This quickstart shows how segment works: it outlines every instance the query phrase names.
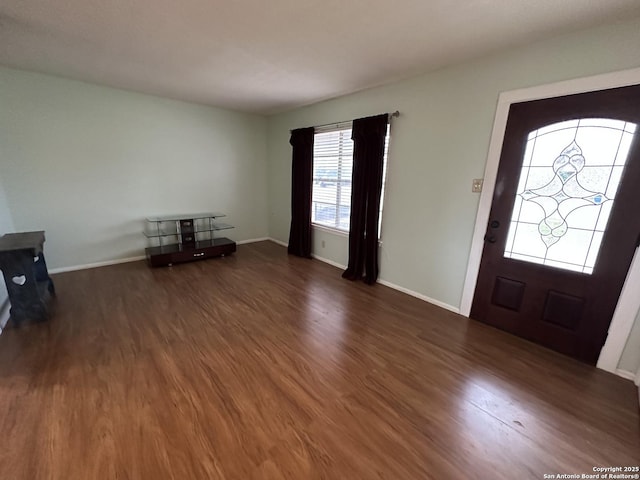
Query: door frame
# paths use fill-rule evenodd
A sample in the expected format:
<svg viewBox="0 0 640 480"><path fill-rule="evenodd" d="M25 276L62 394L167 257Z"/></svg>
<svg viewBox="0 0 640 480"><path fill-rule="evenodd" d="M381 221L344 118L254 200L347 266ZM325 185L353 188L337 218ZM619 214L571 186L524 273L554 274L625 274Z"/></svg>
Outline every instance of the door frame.
<svg viewBox="0 0 640 480"><path fill-rule="evenodd" d="M485 168L483 187L479 201L460 306L460 314L469 317L479 271L484 243L484 238L489 217L509 109L512 103L536 100L631 85L640 84L640 68L625 70L510 91L502 92L499 96ZM632 293L640 291L640 249L637 249L630 267L609 328L609 334L596 366L610 372L615 373L637 313L640 309L640 297Z"/></svg>

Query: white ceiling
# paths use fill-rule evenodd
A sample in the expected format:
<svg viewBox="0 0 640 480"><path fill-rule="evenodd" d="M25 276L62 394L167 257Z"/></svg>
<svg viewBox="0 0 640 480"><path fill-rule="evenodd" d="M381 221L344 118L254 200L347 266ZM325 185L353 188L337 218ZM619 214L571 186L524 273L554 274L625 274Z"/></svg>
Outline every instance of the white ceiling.
<svg viewBox="0 0 640 480"><path fill-rule="evenodd" d="M0 64L178 99L256 113L273 113L398 80L502 49L575 30L640 15L640 0L225 0L2 0L0 7Z"/></svg>

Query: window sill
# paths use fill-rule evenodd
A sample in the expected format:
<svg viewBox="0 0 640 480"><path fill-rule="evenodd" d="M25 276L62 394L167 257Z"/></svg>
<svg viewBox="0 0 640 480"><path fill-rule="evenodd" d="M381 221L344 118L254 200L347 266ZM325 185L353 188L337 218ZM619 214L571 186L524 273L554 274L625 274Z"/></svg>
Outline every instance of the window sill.
<svg viewBox="0 0 640 480"><path fill-rule="evenodd" d="M319 230L328 233L347 238L349 237L349 232L344 231L325 226L317 224L312 224L312 229L317 230ZM378 239L378 245L381 246L383 245L383 241L380 239Z"/></svg>
<svg viewBox="0 0 640 480"><path fill-rule="evenodd" d="M317 224L312 224L312 229L321 231L348 238L349 236L349 232Z"/></svg>

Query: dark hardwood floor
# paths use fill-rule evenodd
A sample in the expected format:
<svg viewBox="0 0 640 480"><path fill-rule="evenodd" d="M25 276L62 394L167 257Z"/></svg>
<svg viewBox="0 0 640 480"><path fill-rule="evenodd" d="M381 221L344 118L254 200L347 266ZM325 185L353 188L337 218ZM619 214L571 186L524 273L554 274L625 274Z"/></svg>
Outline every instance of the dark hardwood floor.
<svg viewBox="0 0 640 480"><path fill-rule="evenodd" d="M140 262L55 275L58 296L51 322L7 331L0 336L0 478L10 480L77 479L543 479L545 474L593 473L593 466L623 466L640 464L640 427L636 387L630 382L377 284L371 287L341 279L339 270L317 261L288 257L284 248L268 242L240 246L234 256L153 270Z"/></svg>

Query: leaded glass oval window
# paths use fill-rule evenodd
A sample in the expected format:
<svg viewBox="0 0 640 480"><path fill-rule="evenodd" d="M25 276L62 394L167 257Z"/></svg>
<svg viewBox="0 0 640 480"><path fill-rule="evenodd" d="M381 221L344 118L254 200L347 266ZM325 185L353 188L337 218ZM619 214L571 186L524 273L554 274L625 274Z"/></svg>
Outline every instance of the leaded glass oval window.
<svg viewBox="0 0 640 480"><path fill-rule="evenodd" d="M601 244L636 129L636 124L612 119L586 118L552 124L530 132L527 141L504 254L505 257L589 274L593 273Z"/></svg>

